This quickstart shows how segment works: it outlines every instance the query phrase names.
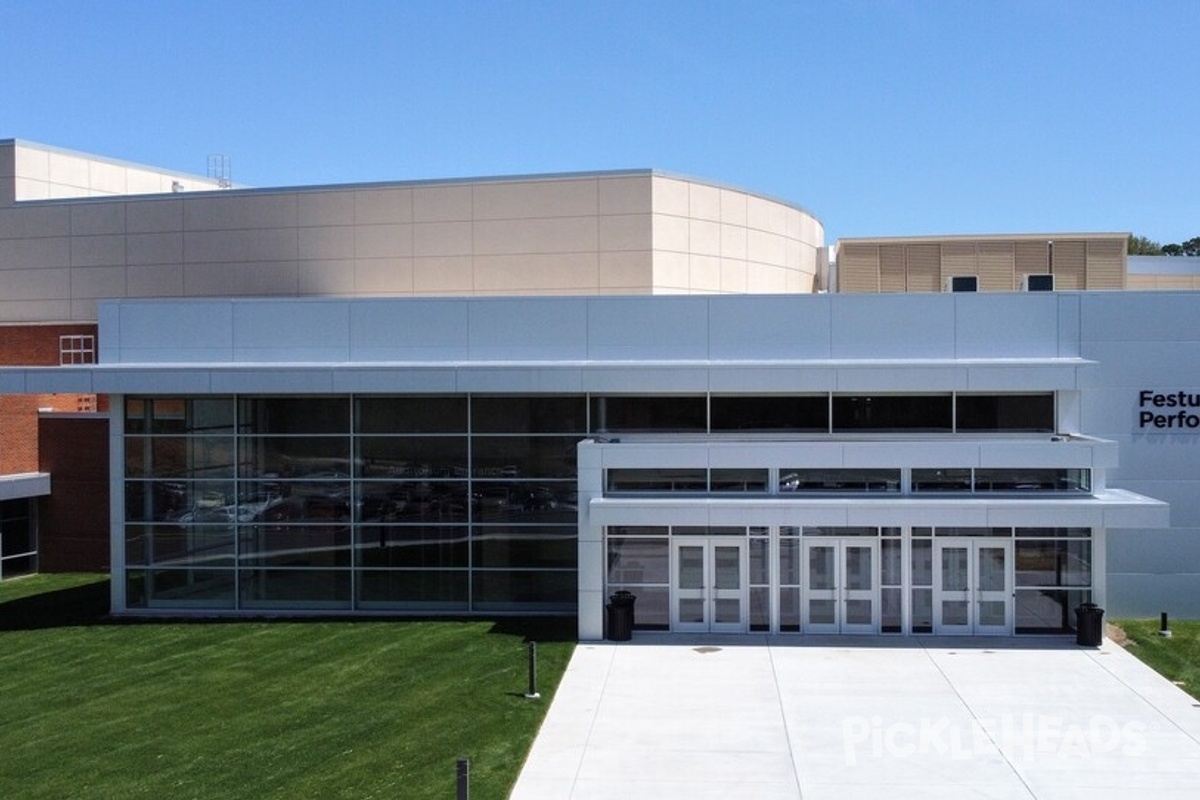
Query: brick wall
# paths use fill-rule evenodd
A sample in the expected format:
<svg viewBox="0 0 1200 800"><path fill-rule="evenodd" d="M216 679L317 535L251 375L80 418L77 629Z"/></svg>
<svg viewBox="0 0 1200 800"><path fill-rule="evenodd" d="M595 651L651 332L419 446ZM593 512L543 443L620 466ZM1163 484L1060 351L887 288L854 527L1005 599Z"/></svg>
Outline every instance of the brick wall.
<svg viewBox="0 0 1200 800"><path fill-rule="evenodd" d="M107 406L106 398L93 395L59 394L55 395L0 395L0 475L38 471L38 410L44 408L65 412L105 410ZM0 326L0 366L57 366L60 362L60 335L97 335L97 324L55 324L50 325L20 325Z"/></svg>
<svg viewBox="0 0 1200 800"><path fill-rule="evenodd" d="M39 498L39 568L41 572L104 571L109 570L109 499L108 418L96 415L42 417L38 438L41 470L52 474L51 496Z"/></svg>

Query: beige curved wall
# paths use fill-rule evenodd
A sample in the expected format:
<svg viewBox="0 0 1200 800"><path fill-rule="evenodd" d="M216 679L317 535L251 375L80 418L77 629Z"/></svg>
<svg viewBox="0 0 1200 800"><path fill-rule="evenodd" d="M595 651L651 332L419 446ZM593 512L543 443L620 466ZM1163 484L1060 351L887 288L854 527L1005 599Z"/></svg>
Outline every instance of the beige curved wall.
<svg viewBox="0 0 1200 800"><path fill-rule="evenodd" d="M0 209L0 322L95 320L98 299L134 297L482 295L565 295L811 291L824 230L806 211L742 192L646 171L513 178L252 190L18 202Z"/></svg>

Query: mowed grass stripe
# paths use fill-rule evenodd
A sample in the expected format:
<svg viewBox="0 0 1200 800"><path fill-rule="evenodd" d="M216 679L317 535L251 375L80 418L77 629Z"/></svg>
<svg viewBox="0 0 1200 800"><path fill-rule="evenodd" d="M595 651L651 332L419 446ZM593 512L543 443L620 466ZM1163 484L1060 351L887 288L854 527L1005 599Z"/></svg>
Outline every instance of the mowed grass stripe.
<svg viewBox="0 0 1200 800"><path fill-rule="evenodd" d="M540 701L525 700L526 654L521 622L263 622L103 624L0 631L0 680L5 688L4 714L0 717L0 796L7 798L104 798L429 797L452 796L456 757L472 758L472 798L507 796L572 650L568 621L529 629L552 640L539 642Z"/></svg>

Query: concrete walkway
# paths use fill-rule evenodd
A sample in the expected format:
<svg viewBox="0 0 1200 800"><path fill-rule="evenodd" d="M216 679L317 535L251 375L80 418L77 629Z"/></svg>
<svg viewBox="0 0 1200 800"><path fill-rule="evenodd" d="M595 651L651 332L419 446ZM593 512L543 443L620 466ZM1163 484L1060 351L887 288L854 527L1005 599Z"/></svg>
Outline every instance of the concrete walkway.
<svg viewBox="0 0 1200 800"><path fill-rule="evenodd" d="M1200 704L1119 647L1106 641L1101 649L1081 648L1064 639L828 638L691 638L639 635L629 643L580 643L511 797L515 800L678 799L855 798L988 798L1126 800L1131 797L1168 800L1200 797Z"/></svg>

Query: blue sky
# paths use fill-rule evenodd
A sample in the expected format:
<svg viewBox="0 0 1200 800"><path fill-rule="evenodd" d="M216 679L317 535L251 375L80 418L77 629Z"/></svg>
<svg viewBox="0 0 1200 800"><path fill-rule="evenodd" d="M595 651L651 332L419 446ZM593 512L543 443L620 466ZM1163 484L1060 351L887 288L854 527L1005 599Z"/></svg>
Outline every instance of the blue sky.
<svg viewBox="0 0 1200 800"><path fill-rule="evenodd" d="M705 0L465 2L458 0L203 0L0 0L0 138L13 137L201 174L211 153L228 154L237 183L264 186L652 167L760 192L806 207L824 222L829 243L840 236L1128 230L1167 243L1200 235L1200 6L1195 0L942 0L817 2L809 0Z"/></svg>

